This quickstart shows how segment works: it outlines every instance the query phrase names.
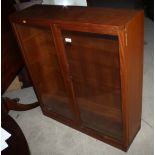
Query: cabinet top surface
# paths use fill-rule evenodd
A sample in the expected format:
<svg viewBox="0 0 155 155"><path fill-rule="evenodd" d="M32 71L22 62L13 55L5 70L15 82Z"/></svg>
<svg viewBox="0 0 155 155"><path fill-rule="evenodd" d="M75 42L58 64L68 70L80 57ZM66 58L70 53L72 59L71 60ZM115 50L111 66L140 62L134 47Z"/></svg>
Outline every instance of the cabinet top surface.
<svg viewBox="0 0 155 155"><path fill-rule="evenodd" d="M17 12L11 15L11 19L13 22L15 18L17 20L23 18L31 19L39 21L40 19L40 22L45 21L57 23L69 22L70 23L85 23L90 24L88 23L95 24L103 25L118 26L123 26L129 22L132 18L140 13L144 13L143 12L142 10L128 9L121 9L103 8L87 7L75 6L71 6L63 7L65 6L47 5L35 5L31 7L26 9L19 12Z"/></svg>

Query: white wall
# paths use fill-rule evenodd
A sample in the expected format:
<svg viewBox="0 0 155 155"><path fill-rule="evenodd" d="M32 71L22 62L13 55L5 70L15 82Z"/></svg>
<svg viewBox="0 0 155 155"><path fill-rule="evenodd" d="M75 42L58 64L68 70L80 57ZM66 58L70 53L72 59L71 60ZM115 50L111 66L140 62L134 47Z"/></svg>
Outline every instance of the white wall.
<svg viewBox="0 0 155 155"><path fill-rule="evenodd" d="M81 6L87 6L87 4L86 0L43 0L43 3L41 4L49 4L62 5L68 5Z"/></svg>
<svg viewBox="0 0 155 155"><path fill-rule="evenodd" d="M54 0L43 0L43 3L41 4L54 4Z"/></svg>

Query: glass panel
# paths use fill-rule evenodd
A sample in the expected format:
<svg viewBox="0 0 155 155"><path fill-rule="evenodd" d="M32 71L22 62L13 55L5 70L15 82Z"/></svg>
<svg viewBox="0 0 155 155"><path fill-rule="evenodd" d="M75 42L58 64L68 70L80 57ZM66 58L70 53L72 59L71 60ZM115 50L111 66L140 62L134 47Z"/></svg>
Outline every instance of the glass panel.
<svg viewBox="0 0 155 155"><path fill-rule="evenodd" d="M122 127L121 104L121 92L120 79L119 55L118 38L115 36L111 36L80 32L70 31L62 31L63 41L64 39L64 44L72 78L73 84L75 90L77 102L80 110L81 118L83 127L87 127L97 131L100 133L111 136L119 140L123 139L122 138Z"/></svg>
<svg viewBox="0 0 155 155"><path fill-rule="evenodd" d="M22 41L22 45L24 49L24 52L25 56L29 63L28 68L30 71L31 76L35 82L35 86L39 92L41 99L45 109L50 112L50 111L54 112L71 119L73 118L73 113L72 113L70 104L67 103L70 101L68 101L64 84L60 69L58 62L55 48L50 29L44 27L30 26L20 25L16 25L16 27Z"/></svg>

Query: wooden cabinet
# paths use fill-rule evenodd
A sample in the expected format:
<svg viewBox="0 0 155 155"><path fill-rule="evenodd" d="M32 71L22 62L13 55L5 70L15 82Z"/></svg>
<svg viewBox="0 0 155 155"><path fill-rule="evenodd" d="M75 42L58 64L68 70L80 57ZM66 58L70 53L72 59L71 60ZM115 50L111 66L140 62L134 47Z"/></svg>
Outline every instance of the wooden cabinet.
<svg viewBox="0 0 155 155"><path fill-rule="evenodd" d="M140 127L141 121L142 84L143 64L143 10L114 9L78 7L48 6L36 5L14 14L10 18L13 27L27 67L29 72L41 107L44 114L76 129L126 151L129 147Z"/></svg>

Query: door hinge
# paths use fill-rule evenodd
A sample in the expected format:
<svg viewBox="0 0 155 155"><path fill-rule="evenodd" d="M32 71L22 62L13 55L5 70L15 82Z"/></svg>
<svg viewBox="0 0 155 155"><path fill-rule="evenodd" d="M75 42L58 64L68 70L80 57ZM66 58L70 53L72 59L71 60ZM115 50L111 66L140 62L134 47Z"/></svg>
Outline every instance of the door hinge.
<svg viewBox="0 0 155 155"><path fill-rule="evenodd" d="M128 34L126 28L125 29L125 44L127 47L128 43Z"/></svg>

